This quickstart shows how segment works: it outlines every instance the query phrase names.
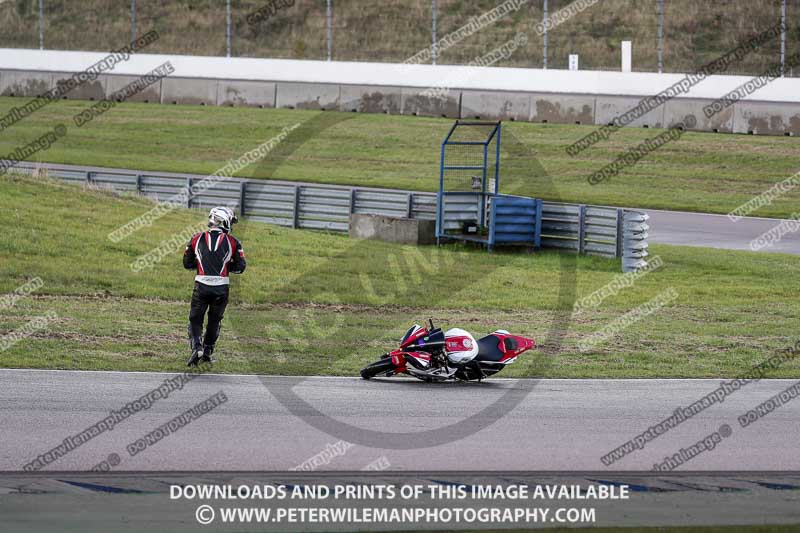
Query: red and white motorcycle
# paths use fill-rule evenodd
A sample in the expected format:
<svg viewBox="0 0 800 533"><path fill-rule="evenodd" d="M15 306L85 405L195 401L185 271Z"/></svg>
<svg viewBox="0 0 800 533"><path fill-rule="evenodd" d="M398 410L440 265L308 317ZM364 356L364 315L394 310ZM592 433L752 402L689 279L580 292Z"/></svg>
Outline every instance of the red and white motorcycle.
<svg viewBox="0 0 800 533"><path fill-rule="evenodd" d="M515 336L504 330L498 330L476 341L472 335L462 329L454 328L444 332L430 321L428 329L416 324L410 328L401 339L400 348L383 355L380 360L367 366L361 370L361 378L368 379L378 376L390 376L402 373L406 373L425 381L435 381L458 380L462 381L481 380L497 373L507 365L513 363L520 354L535 347L534 340L519 336Z"/></svg>

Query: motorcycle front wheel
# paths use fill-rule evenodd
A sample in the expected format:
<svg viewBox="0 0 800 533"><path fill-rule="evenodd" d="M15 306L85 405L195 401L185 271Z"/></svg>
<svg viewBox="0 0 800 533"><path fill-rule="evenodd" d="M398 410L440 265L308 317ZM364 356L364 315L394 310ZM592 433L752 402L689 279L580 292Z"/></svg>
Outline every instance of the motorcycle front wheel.
<svg viewBox="0 0 800 533"><path fill-rule="evenodd" d="M386 358L369 365L363 368L360 372L361 377L368 380L380 374L385 374L393 370L394 368L391 358Z"/></svg>

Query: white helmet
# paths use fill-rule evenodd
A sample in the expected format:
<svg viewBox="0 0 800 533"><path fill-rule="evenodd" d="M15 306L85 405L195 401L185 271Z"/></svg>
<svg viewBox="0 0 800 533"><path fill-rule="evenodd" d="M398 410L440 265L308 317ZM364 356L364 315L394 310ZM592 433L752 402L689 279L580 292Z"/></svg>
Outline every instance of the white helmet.
<svg viewBox="0 0 800 533"><path fill-rule="evenodd" d="M229 233L233 224L239 221L238 220L233 210L225 206L213 207L209 214L209 221L208 223L209 227L218 227L226 233Z"/></svg>
<svg viewBox="0 0 800 533"><path fill-rule="evenodd" d="M478 343L470 333L460 328L453 328L445 332L445 347L448 359L455 364L467 363L476 357L479 351Z"/></svg>

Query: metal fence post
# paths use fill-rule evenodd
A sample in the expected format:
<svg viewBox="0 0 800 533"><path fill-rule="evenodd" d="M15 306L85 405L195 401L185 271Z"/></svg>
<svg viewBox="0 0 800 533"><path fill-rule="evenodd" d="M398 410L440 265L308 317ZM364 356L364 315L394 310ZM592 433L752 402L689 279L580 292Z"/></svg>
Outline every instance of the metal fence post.
<svg viewBox="0 0 800 533"><path fill-rule="evenodd" d="M135 186L136 190L135 188L137 194L141 194L142 190L142 183L143 177L140 173L136 175Z"/></svg>
<svg viewBox="0 0 800 533"><path fill-rule="evenodd" d="M350 190L349 215L350 214L351 215L355 213L357 197L357 189L354 188Z"/></svg>
<svg viewBox="0 0 800 533"><path fill-rule="evenodd" d="M327 38L327 61L332 61L332 0L327 0L326 11Z"/></svg>
<svg viewBox="0 0 800 533"><path fill-rule="evenodd" d="M541 248L542 217L543 209L543 199L536 199L536 214L534 235L535 243L535 248L537 249Z"/></svg>
<svg viewBox="0 0 800 533"><path fill-rule="evenodd" d="M433 65L437 64L438 53L437 42L437 7L436 0L431 0L432 20L432 52L431 56Z"/></svg>
<svg viewBox="0 0 800 533"><path fill-rule="evenodd" d="M413 218L413 193L409 193L407 199L407 218L409 219Z"/></svg>
<svg viewBox="0 0 800 533"><path fill-rule="evenodd" d="M496 210L497 202L492 201L489 207L489 217L490 221L488 241L487 245L487 249L490 253L492 251L496 241L496 227L495 223L496 217Z"/></svg>
<svg viewBox="0 0 800 533"><path fill-rule="evenodd" d="M785 62L786 40L786 0L782 0L781 7L781 44L780 53L781 77L785 77Z"/></svg>
<svg viewBox="0 0 800 533"><path fill-rule="evenodd" d="M86 182L87 184L91 184L92 180L92 174L94 174L90 171L86 171Z"/></svg>
<svg viewBox="0 0 800 533"><path fill-rule="evenodd" d="M657 9L658 7L658 38L657 36L658 42L657 46L658 54L658 73L662 73L663 67L663 34L664 12L664 0L658 0Z"/></svg>
<svg viewBox="0 0 800 533"><path fill-rule="evenodd" d="M585 243L586 221L586 205L578 205L578 221L579 225L578 232L578 254L585 254Z"/></svg>
<svg viewBox="0 0 800 533"><path fill-rule="evenodd" d="M39 46L40 50L44 49L43 25L43 4L44 0L39 0Z"/></svg>
<svg viewBox="0 0 800 533"><path fill-rule="evenodd" d="M548 0L543 0L543 26L544 30L543 35L543 69L547 69L548 47L548 31L547 24L549 15L548 14Z"/></svg>
<svg viewBox="0 0 800 533"><path fill-rule="evenodd" d="M192 205L192 196L193 178L189 177L191 178L187 178L187 203L186 207L191 209Z"/></svg>
<svg viewBox="0 0 800 533"><path fill-rule="evenodd" d="M227 52L226 57L231 58L231 0L226 0L226 46Z"/></svg>
<svg viewBox="0 0 800 533"><path fill-rule="evenodd" d="M293 221L293 229L299 229L300 215L299 211L300 209L300 192L301 186L295 186L294 198Z"/></svg>
<svg viewBox="0 0 800 533"><path fill-rule="evenodd" d="M136 0L131 0L131 42L136 41Z"/></svg>
<svg viewBox="0 0 800 533"><path fill-rule="evenodd" d="M245 216L245 205L246 195L247 181L243 180L240 184L239 199L239 211L241 217Z"/></svg>

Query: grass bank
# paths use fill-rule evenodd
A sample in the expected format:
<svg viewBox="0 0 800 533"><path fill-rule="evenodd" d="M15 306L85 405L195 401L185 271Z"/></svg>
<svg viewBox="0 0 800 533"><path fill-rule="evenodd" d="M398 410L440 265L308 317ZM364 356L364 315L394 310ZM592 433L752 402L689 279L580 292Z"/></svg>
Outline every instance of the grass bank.
<svg viewBox="0 0 800 533"><path fill-rule="evenodd" d="M82 128L75 127L71 118L91 103L60 100L0 133L0 153L6 154L40 136L60 122L69 126L67 134L48 150L35 155L37 161L206 174L218 170L228 159L238 157L279 134L283 128L297 124L315 124L298 130L298 138L290 137L260 163L239 172L242 177L262 178L433 191L438 188L439 146L453 120L415 117L305 111L158 105L139 103L121 104ZM592 187L586 178L627 150L658 134L659 130L628 128L572 158L565 153L566 147L593 130L593 126L510 123L504 125L505 148L500 191L555 200L604 205L727 213L800 170L796 138L700 133L686 133L610 179ZM756 216L785 217L795 212L800 192L796 189L754 212ZM23 103L23 98L0 98L0 115ZM512 141L531 150L531 154L512 148Z"/></svg>
<svg viewBox="0 0 800 533"><path fill-rule="evenodd" d="M432 317L446 327L461 326L479 335L500 327L536 338L543 348L508 369L507 376L587 377L732 377L792 344L800 325L800 308L795 300L800 286L800 257L655 245L651 251L662 258L664 266L597 306L571 314L574 299L586 297L619 276L619 261L546 252L533 254L506 252L493 253L460 247L417 248L370 241L355 241L343 236L244 222L235 228L248 253L248 272L233 280L232 296L218 347L220 372L352 375L363 365L393 346L409 323ZM153 206L148 201L34 179L7 176L0 179L0 196L5 200L4 220L13 237L0 242L0 292L8 293L38 275L43 287L0 311L0 336L20 331L34 318L55 311L57 321L25 338L0 355L0 366L9 367L177 371L182 367L187 351L185 334L192 275L180 267L181 245L166 245L166 256L152 267L135 273L130 264L189 226L203 224L203 213L179 209L115 245L106 235ZM671 288L678 296L665 307L622 330L589 352L578 351L576 343ZM774 376L800 376L800 364L787 362ZM563 343L556 340L563 329Z"/></svg>

